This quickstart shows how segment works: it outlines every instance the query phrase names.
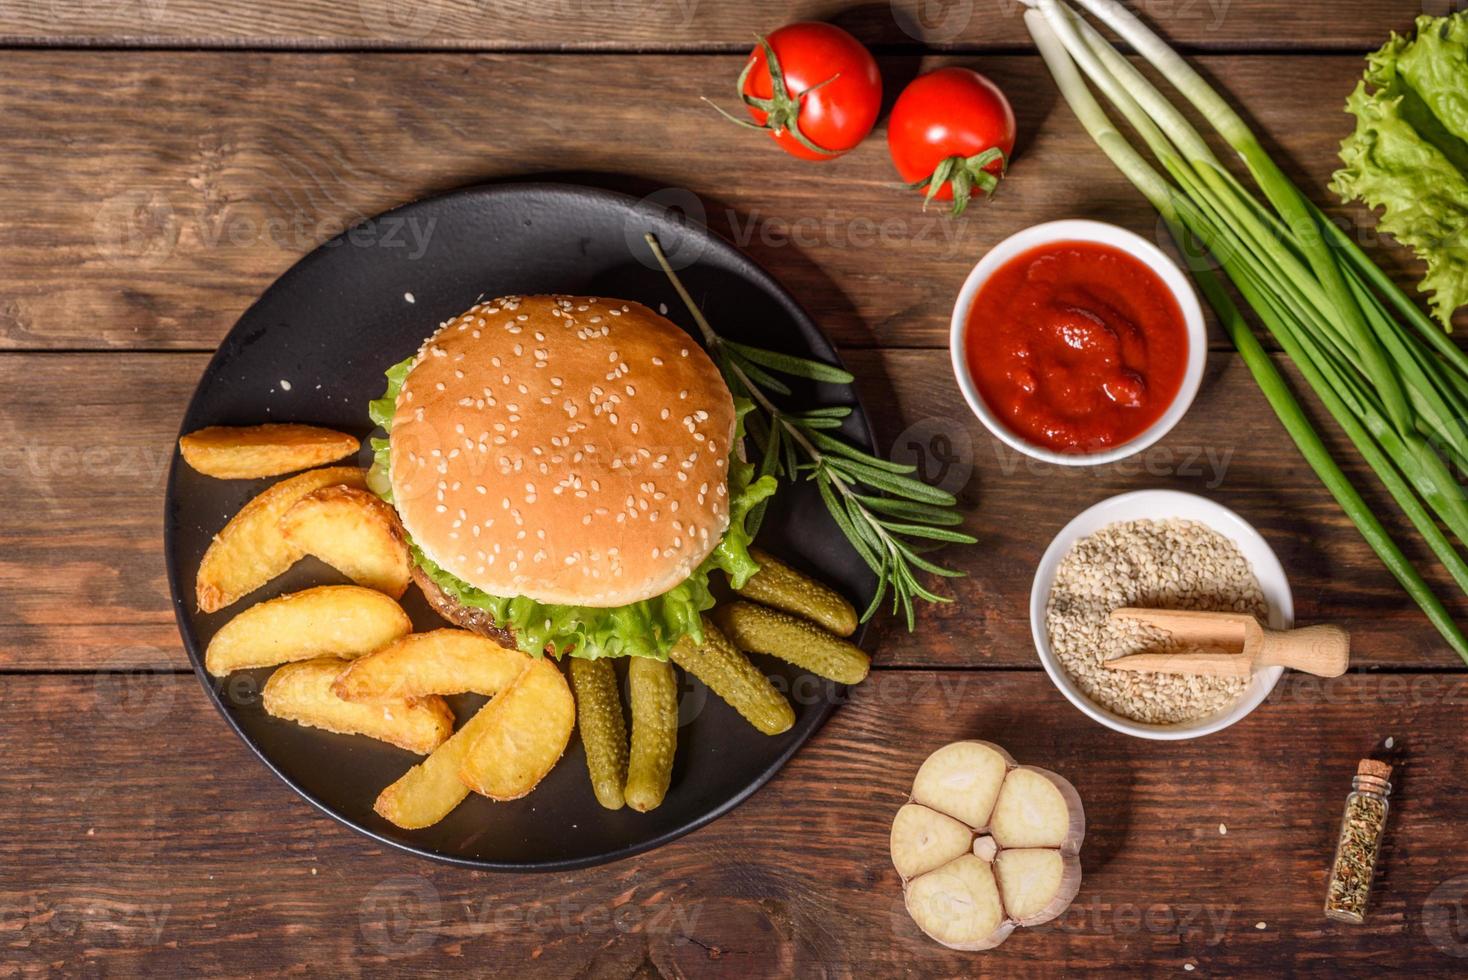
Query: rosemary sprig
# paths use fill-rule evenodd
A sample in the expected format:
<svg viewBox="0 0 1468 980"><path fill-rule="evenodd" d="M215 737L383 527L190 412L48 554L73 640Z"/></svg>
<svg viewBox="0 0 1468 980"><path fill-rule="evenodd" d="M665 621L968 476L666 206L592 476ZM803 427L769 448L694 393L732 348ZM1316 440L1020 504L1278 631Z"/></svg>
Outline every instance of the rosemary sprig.
<svg viewBox="0 0 1468 980"><path fill-rule="evenodd" d="M861 618L868 621L890 592L894 614L900 611L910 632L915 626L914 601L949 602L920 583L919 571L943 577L960 577L964 574L922 557L929 548L945 543L974 544L977 539L953 528L963 522L953 496L912 476L917 467L897 463L869 454L833 434L852 410L848 407L823 407L800 412L783 410L770 395L790 395L792 389L777 375L827 383L851 384L853 375L829 364L749 346L722 338L713 329L669 263L654 233L644 235L651 251L698 326L706 346L735 395L748 398L760 409L746 419L747 432L759 453L758 474L793 480L813 479L830 514L862 559L877 574L877 591ZM751 529L757 529L765 508L762 502L748 520Z"/></svg>

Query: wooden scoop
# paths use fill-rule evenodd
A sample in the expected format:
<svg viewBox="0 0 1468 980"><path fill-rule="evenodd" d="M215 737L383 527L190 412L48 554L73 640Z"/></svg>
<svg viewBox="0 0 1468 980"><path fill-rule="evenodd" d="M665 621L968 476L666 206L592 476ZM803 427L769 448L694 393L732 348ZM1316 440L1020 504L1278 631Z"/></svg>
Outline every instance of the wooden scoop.
<svg viewBox="0 0 1468 980"><path fill-rule="evenodd" d="M1266 629L1252 614L1148 609L1127 607L1112 611L1112 619L1135 619L1170 634L1170 641L1195 649L1186 653L1145 652L1122 656L1105 662L1110 669L1246 678L1257 668L1281 665L1326 678L1342 675L1349 665L1349 633L1336 625L1319 625L1283 631Z"/></svg>

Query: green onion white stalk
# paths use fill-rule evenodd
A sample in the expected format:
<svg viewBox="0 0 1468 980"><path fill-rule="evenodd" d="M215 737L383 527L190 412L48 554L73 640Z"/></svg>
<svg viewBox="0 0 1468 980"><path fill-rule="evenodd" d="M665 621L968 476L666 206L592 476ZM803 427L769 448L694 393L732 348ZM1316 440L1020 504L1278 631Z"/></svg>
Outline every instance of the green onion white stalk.
<svg viewBox="0 0 1468 980"><path fill-rule="evenodd" d="M1158 210L1176 239L1187 233L1206 245L1228 278L1271 333L1460 588L1468 593L1468 564L1443 528L1468 542L1468 501L1452 469L1468 470L1468 358L1333 224L1279 171L1242 119L1187 63L1115 0L1078 0L1157 68L1237 150L1270 207L1258 200L1220 162L1188 119L1096 30L1058 0L1027 0L1026 24L1067 102L1098 145ZM1454 649L1468 662L1468 640L1337 464L1214 271L1198 266L1192 273L1287 432L1369 544ZM1168 175L1158 171L1112 123L1083 80L1082 72L1122 115Z"/></svg>

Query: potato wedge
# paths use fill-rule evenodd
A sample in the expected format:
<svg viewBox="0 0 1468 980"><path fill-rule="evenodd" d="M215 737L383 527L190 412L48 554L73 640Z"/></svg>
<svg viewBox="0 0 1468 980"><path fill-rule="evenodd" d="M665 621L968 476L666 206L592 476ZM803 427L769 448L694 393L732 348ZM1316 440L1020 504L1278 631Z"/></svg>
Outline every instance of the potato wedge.
<svg viewBox="0 0 1468 980"><path fill-rule="evenodd" d="M330 467L306 472L276 483L247 503L216 536L203 557L196 580L196 600L199 610L213 612L229 606L284 572L304 554L300 549L286 539L279 527L280 518L301 498L325 486L340 485L365 488L365 471L355 467Z"/></svg>
<svg viewBox="0 0 1468 980"><path fill-rule="evenodd" d="M509 708L497 707L512 692L507 689L481 709L428 757L379 794L373 808L379 816L406 830L416 830L433 825L452 813L470 792L461 774L465 761L482 735L511 720L500 715L507 710L513 714L535 710L525 691L515 695ZM548 666L552 673L559 673L551 663L518 654L526 660L522 673L529 669L542 674ZM545 676L546 687L553 687L553 679ZM526 686L539 688L540 680ZM504 764L512 764L515 760L504 760Z"/></svg>
<svg viewBox="0 0 1468 980"><path fill-rule="evenodd" d="M210 641L204 658L207 671L218 677L237 670L269 666L327 656L353 658L385 647L411 632L411 619L393 599L379 592L357 586L322 586L283 596L250 607L225 624Z"/></svg>
<svg viewBox="0 0 1468 980"><path fill-rule="evenodd" d="M253 426L235 427L217 426L201 429L180 438L179 446L182 457L196 471L207 476L223 479L252 479L286 474L336 461L357 452L361 444L356 437L325 428L299 424L265 424Z"/></svg>
<svg viewBox="0 0 1468 980"><path fill-rule="evenodd" d="M315 556L338 570L357 584L400 598L407 589L410 579L410 557L405 535L396 512L392 507L370 492L353 487L337 485L320 488L297 500L281 517L280 529L287 541L304 553Z"/></svg>
<svg viewBox="0 0 1468 980"><path fill-rule="evenodd" d="M263 689L263 706L270 715L336 733L365 735L419 754L429 754L451 736L454 718L446 702L438 697L391 703L362 704L343 701L332 692L332 685L349 663L345 660L329 657L288 664L273 673Z"/></svg>
<svg viewBox="0 0 1468 980"><path fill-rule="evenodd" d="M469 794L470 790L460 776L460 771L472 745L489 727L495 714L493 701L483 707L466 723L422 762L414 766L396 781L382 790L374 804L375 812L402 829L420 829L434 825L451 813Z"/></svg>
<svg viewBox="0 0 1468 980"><path fill-rule="evenodd" d="M488 706L489 716L470 745L460 768L460 777L469 788L493 800L513 800L528 794L560 759L572 734L575 721L575 704L569 686L556 663L547 657L533 659L529 668Z"/></svg>
<svg viewBox="0 0 1468 980"><path fill-rule="evenodd" d="M508 649L490 639L465 630L444 628L424 633L407 635L385 647L354 661L337 681L334 689L338 696L350 701L369 702L434 695L473 693L493 697L510 686L531 663L532 658L520 651Z"/></svg>

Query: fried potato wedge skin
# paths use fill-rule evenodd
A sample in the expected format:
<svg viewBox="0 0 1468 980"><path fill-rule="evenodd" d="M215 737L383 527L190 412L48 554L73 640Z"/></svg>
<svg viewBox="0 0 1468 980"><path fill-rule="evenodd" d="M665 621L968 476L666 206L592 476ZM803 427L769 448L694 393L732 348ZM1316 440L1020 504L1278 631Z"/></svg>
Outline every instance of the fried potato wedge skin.
<svg viewBox="0 0 1468 980"><path fill-rule="evenodd" d="M365 489L365 472L358 467L329 467L309 471L276 483L248 502L226 525L211 543L202 560L196 580L196 602L201 611L214 612L229 606L281 574L303 556L301 550L286 539L279 526L280 518L301 498L323 487L339 485Z"/></svg>
<svg viewBox="0 0 1468 980"><path fill-rule="evenodd" d="M406 538L397 514L391 506L370 492L350 486L332 485L315 490L296 501L281 517L280 529L287 542L306 554L313 555L340 571L358 585L376 589L395 598L401 598L410 582L410 557Z"/></svg>
<svg viewBox="0 0 1468 980"><path fill-rule="evenodd" d="M322 586L278 597L248 608L222 627L209 642L205 657L206 670L219 677L236 670L263 667L326 656L354 658L385 647L411 632L412 622L396 601L380 592L357 586Z"/></svg>
<svg viewBox="0 0 1468 980"><path fill-rule="evenodd" d="M204 475L221 479L252 479L287 474L337 461L357 452L361 442L354 436L321 427L299 424L264 424L244 427L214 426L198 430L179 438L179 448L182 456L191 468Z"/></svg>
<svg viewBox="0 0 1468 980"><path fill-rule="evenodd" d="M444 628L427 632L408 635L375 652L355 660L337 681L334 689L339 696L349 701L368 702L435 695L473 693L493 697L509 687L526 670L533 658L520 651L507 649L489 638L464 630Z"/></svg>
<svg viewBox="0 0 1468 980"><path fill-rule="evenodd" d="M561 758L574 729L576 710L570 687L553 659L543 657L532 660L530 667L487 707L489 716L471 744L460 769L460 777L470 789L488 798L502 801L520 798L529 793Z"/></svg>
<svg viewBox="0 0 1468 980"><path fill-rule="evenodd" d="M343 701L332 692L332 685L349 663L345 660L327 657L287 664L276 670L265 685L262 696L265 709L270 715L336 733L364 735L419 754L431 753L451 736L454 720L452 712L442 698L434 697L391 703L362 704Z"/></svg>
<svg viewBox="0 0 1468 980"><path fill-rule="evenodd" d="M487 728L493 716L491 703L487 704L422 762L414 766L380 793L374 805L375 812L396 826L405 829L421 829L434 825L447 816L469 795L470 790L459 774L472 744Z"/></svg>

